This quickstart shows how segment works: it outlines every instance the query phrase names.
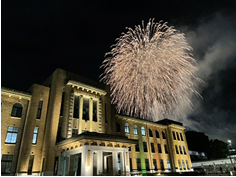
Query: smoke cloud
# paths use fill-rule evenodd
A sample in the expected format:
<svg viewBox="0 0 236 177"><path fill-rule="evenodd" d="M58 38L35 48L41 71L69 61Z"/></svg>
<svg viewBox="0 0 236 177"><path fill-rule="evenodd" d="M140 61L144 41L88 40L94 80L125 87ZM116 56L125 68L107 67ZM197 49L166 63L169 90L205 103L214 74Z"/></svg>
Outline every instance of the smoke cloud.
<svg viewBox="0 0 236 177"><path fill-rule="evenodd" d="M198 69L197 76L205 82L204 84L199 84L197 90L204 98L200 99L195 96L191 99L194 106L192 110L186 109L185 113L187 118L178 117L177 120L183 122L184 125L195 131L205 132L211 139L219 139L226 142L228 139L232 139L232 145L236 148L236 69L235 71L236 63L236 23L235 25L236 14L226 15L219 12L203 19L199 20L198 24L193 27L186 26L176 27L177 29L186 34L186 38L191 47L195 50L193 51L194 57L198 62Z"/></svg>

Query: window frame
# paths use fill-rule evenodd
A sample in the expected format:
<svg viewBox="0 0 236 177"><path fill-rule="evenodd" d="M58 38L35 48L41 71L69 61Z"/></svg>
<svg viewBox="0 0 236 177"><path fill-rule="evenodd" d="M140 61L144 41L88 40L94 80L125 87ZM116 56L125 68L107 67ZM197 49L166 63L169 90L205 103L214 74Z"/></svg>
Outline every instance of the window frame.
<svg viewBox="0 0 236 177"><path fill-rule="evenodd" d="M2 154L1 165L1 167L4 165L6 165L4 167L6 168L1 168L1 173L2 174L10 174L11 172L12 163L13 159L13 155L6 154ZM6 172L6 169L7 165L10 170L9 172L10 173ZM11 157L10 159L9 161L9 157ZM9 167L10 165L10 169Z"/></svg>
<svg viewBox="0 0 236 177"><path fill-rule="evenodd" d="M22 117L23 109L23 105L20 103L16 103L12 106L11 117L20 118Z"/></svg>
<svg viewBox="0 0 236 177"><path fill-rule="evenodd" d="M5 144L16 144L18 131L19 131L19 127L8 126L7 134L6 135ZM15 135L15 142L11 142L12 141L12 137L14 137L11 135ZM9 131L10 127L12 127L12 131ZM7 141L8 137L10 140L10 142L8 142ZM14 130L15 127L17 130L17 132L15 131ZM10 135L10 139L9 137Z"/></svg>
<svg viewBox="0 0 236 177"><path fill-rule="evenodd" d="M141 129L141 134L142 136L146 136L145 128L142 126Z"/></svg>
<svg viewBox="0 0 236 177"><path fill-rule="evenodd" d="M43 104L43 100L39 100L38 108L37 112L36 119L40 119L41 117L42 110Z"/></svg>
<svg viewBox="0 0 236 177"><path fill-rule="evenodd" d="M127 134L131 133L129 131L129 127L128 123L125 123L125 127L124 127L125 129L125 133Z"/></svg>
<svg viewBox="0 0 236 177"><path fill-rule="evenodd" d="M136 125L133 126L133 131L134 135L138 135L138 130Z"/></svg>
<svg viewBox="0 0 236 177"><path fill-rule="evenodd" d="M37 144L37 140L39 128L37 127L35 127L34 130L33 135L32 144L35 145ZM37 129L37 132L34 131ZM34 140L35 138L35 142L34 144ZM36 138L35 136L36 134Z"/></svg>

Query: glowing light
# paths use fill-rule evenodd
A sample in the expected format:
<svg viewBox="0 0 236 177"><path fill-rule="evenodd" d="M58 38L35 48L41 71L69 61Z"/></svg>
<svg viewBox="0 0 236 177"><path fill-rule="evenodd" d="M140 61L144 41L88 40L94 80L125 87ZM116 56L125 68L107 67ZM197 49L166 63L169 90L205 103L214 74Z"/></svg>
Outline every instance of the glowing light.
<svg viewBox="0 0 236 177"><path fill-rule="evenodd" d="M192 48L187 43L185 39L184 34L177 31L173 27L161 22L157 23L150 19L145 28L144 26L144 22L133 29L129 28L127 33L122 33L121 37L117 39L117 43L113 45L111 51L106 54L107 58L103 62L102 66L105 70L102 76L101 80L105 83L111 86L112 103L117 105L116 107L118 112L121 112L131 116L150 119L151 111L154 107L157 114L166 114L171 112L177 115L182 113L183 116L182 107L192 107L192 104L189 98L193 93L199 95L195 89L193 80L201 81L195 75L196 69L195 64L196 62L191 53Z"/></svg>

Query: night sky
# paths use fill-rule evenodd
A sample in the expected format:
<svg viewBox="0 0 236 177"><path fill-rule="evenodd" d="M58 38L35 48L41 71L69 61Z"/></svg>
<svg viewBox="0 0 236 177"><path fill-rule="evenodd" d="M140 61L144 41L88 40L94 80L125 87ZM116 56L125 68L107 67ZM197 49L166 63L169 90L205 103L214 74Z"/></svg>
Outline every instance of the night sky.
<svg viewBox="0 0 236 177"><path fill-rule="evenodd" d="M142 20L147 23L150 18L155 18L155 22L162 20L173 26L177 29L186 34L186 39L193 48L193 54L198 63L199 70L197 74L205 83L198 86L198 90L201 94L203 99L193 97L192 99L194 106L193 111L186 111L187 119L178 118L177 120L182 121L184 125L194 130L205 132L210 138L217 138L224 141L231 139L234 147L236 147L236 50L236 0L223 1L221 0L203 1L205 0L197 1L175 1L120 1L61 1L57 0L53 1L44 1L40 0L28 1L11 0L11 1L1 1L1 32L2 30L1 43L1 85L5 87L26 91L34 83L41 84L55 69L60 68L94 80L98 81L103 69L99 69L106 53L110 51L110 47L122 33L128 31L124 28L141 24Z"/></svg>

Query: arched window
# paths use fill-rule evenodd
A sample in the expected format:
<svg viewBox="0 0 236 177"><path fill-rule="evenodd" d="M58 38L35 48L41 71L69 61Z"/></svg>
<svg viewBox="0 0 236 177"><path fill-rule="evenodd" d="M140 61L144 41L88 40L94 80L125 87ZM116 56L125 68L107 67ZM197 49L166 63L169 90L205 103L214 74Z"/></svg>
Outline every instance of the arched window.
<svg viewBox="0 0 236 177"><path fill-rule="evenodd" d="M162 131L162 135L163 139L166 139L165 133L166 132Z"/></svg>
<svg viewBox="0 0 236 177"><path fill-rule="evenodd" d="M118 122L116 122L116 132L120 132L120 123Z"/></svg>
<svg viewBox="0 0 236 177"><path fill-rule="evenodd" d="M141 127L141 133L144 137L146 135L145 132L145 128L143 127Z"/></svg>
<svg viewBox="0 0 236 177"><path fill-rule="evenodd" d="M138 134L137 127L135 124L133 127L134 135L137 135Z"/></svg>
<svg viewBox="0 0 236 177"><path fill-rule="evenodd" d="M125 123L125 133L129 133L129 127L127 123Z"/></svg>
<svg viewBox="0 0 236 177"><path fill-rule="evenodd" d="M153 134L151 129L149 127L149 136L152 137L153 137Z"/></svg>
<svg viewBox="0 0 236 177"><path fill-rule="evenodd" d="M156 138L160 138L158 130L156 130Z"/></svg>
<svg viewBox="0 0 236 177"><path fill-rule="evenodd" d="M15 103L13 106L13 108L11 114L12 117L21 117L22 116L22 112L23 106L19 103Z"/></svg>

